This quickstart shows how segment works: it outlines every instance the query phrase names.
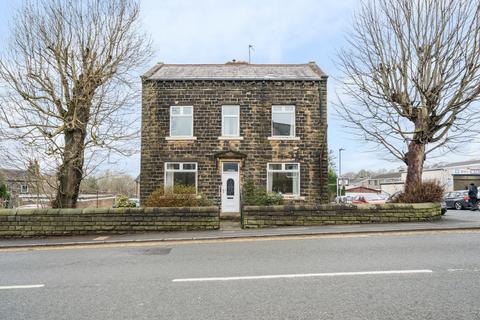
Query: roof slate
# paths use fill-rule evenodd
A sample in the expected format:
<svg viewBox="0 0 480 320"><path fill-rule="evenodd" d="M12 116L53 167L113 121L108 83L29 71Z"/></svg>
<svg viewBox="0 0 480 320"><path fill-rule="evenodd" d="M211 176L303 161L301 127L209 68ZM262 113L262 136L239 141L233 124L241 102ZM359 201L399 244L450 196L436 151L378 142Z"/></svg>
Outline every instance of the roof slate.
<svg viewBox="0 0 480 320"><path fill-rule="evenodd" d="M0 179L4 179L7 181L26 181L27 179L28 173L26 170L6 169L0 168Z"/></svg>
<svg viewBox="0 0 480 320"><path fill-rule="evenodd" d="M477 160L472 160L456 162L449 163L443 164L434 167L443 168L447 168L461 166L475 165L479 165L480 164L480 160L476 159Z"/></svg>
<svg viewBox="0 0 480 320"><path fill-rule="evenodd" d="M234 62L223 64L167 64L159 63L145 74L142 78L150 80L305 80L314 81L323 79L328 76L320 69L316 63L312 62L304 64L251 64L244 62Z"/></svg>
<svg viewBox="0 0 480 320"><path fill-rule="evenodd" d="M396 178L400 178L401 176L401 172L388 172L390 173L385 173L376 175L371 178L373 179L385 179Z"/></svg>

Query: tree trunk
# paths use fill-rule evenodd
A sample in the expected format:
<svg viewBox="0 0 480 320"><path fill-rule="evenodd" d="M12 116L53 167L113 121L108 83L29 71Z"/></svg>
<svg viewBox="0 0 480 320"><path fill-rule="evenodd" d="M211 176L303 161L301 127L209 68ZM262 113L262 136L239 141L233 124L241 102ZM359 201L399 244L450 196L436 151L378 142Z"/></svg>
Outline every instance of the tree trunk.
<svg viewBox="0 0 480 320"><path fill-rule="evenodd" d="M53 206L57 208L76 208L80 185L83 177L84 153L84 143L85 137L84 130L78 129L65 131L65 149L63 157L63 162L58 171L58 178L59 186Z"/></svg>
<svg viewBox="0 0 480 320"><path fill-rule="evenodd" d="M405 190L407 190L412 186L416 184L421 182L422 180L423 167L425 158L425 144L415 141L411 141L408 147L407 162L407 174L405 186Z"/></svg>

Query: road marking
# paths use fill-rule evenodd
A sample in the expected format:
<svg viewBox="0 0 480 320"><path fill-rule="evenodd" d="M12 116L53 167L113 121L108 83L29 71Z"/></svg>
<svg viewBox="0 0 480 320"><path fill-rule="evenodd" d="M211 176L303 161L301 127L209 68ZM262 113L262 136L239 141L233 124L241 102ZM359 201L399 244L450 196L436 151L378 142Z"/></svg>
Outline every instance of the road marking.
<svg viewBox="0 0 480 320"><path fill-rule="evenodd" d="M100 241L105 240L109 238L109 236L102 236L95 238L92 240L96 241Z"/></svg>
<svg viewBox="0 0 480 320"><path fill-rule="evenodd" d="M446 270L449 272L462 272L460 271L469 272L479 272L480 270L480 268L469 268L471 269L467 268L465 269L455 268L451 268Z"/></svg>
<svg viewBox="0 0 480 320"><path fill-rule="evenodd" d="M350 272L321 273L295 274L264 275L256 276L221 277L195 278L172 279L172 282L192 282L215 281L224 281L247 280L272 279L289 278L321 277L349 276L376 275L401 274L412 274L427 273L431 273L434 271L427 269L421 269L419 270L398 270L376 271Z"/></svg>
<svg viewBox="0 0 480 320"><path fill-rule="evenodd" d="M35 285L24 285L6 286L0 286L0 290L17 289L25 289L36 288L40 288L46 286L43 284L37 284Z"/></svg>

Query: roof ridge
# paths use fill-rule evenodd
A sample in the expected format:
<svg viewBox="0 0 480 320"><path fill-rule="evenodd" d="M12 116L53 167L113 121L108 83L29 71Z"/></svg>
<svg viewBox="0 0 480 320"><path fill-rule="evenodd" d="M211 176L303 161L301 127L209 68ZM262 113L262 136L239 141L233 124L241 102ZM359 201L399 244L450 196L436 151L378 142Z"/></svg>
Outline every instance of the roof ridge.
<svg viewBox="0 0 480 320"><path fill-rule="evenodd" d="M211 63L213 64L205 63L170 63L172 64L166 63L160 63L164 66L307 66L312 64L310 63L283 63L279 64L271 63L260 63L262 64L247 63L241 62L233 63L229 62L231 63Z"/></svg>
<svg viewBox="0 0 480 320"><path fill-rule="evenodd" d="M296 80L312 80L317 81L328 77L323 71L315 62L283 64L269 64L265 63L259 64L251 64L243 62L222 64L201 64L197 63L187 64L167 64L161 63L157 64L141 77L144 79L173 80L177 79L198 80Z"/></svg>

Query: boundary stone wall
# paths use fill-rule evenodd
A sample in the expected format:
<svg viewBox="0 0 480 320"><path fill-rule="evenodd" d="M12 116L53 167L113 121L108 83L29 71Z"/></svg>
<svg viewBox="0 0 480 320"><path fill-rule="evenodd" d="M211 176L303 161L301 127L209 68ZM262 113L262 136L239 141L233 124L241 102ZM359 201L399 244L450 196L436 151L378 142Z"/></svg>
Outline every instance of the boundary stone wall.
<svg viewBox="0 0 480 320"><path fill-rule="evenodd" d="M47 236L66 236L92 234L111 234L138 233L162 231L182 231L219 229L219 207L193 207L191 208L100 208L70 209L29 209L25 210L7 209L0 210L0 238Z"/></svg>
<svg viewBox="0 0 480 320"><path fill-rule="evenodd" d="M254 228L288 226L310 226L321 225L346 224L383 223L433 221L441 218L441 209L440 204L432 203L424 203L420 204L393 204L373 205L369 204L351 205L333 205L333 204L310 206L292 205L270 206L243 206L242 219L244 228Z"/></svg>

